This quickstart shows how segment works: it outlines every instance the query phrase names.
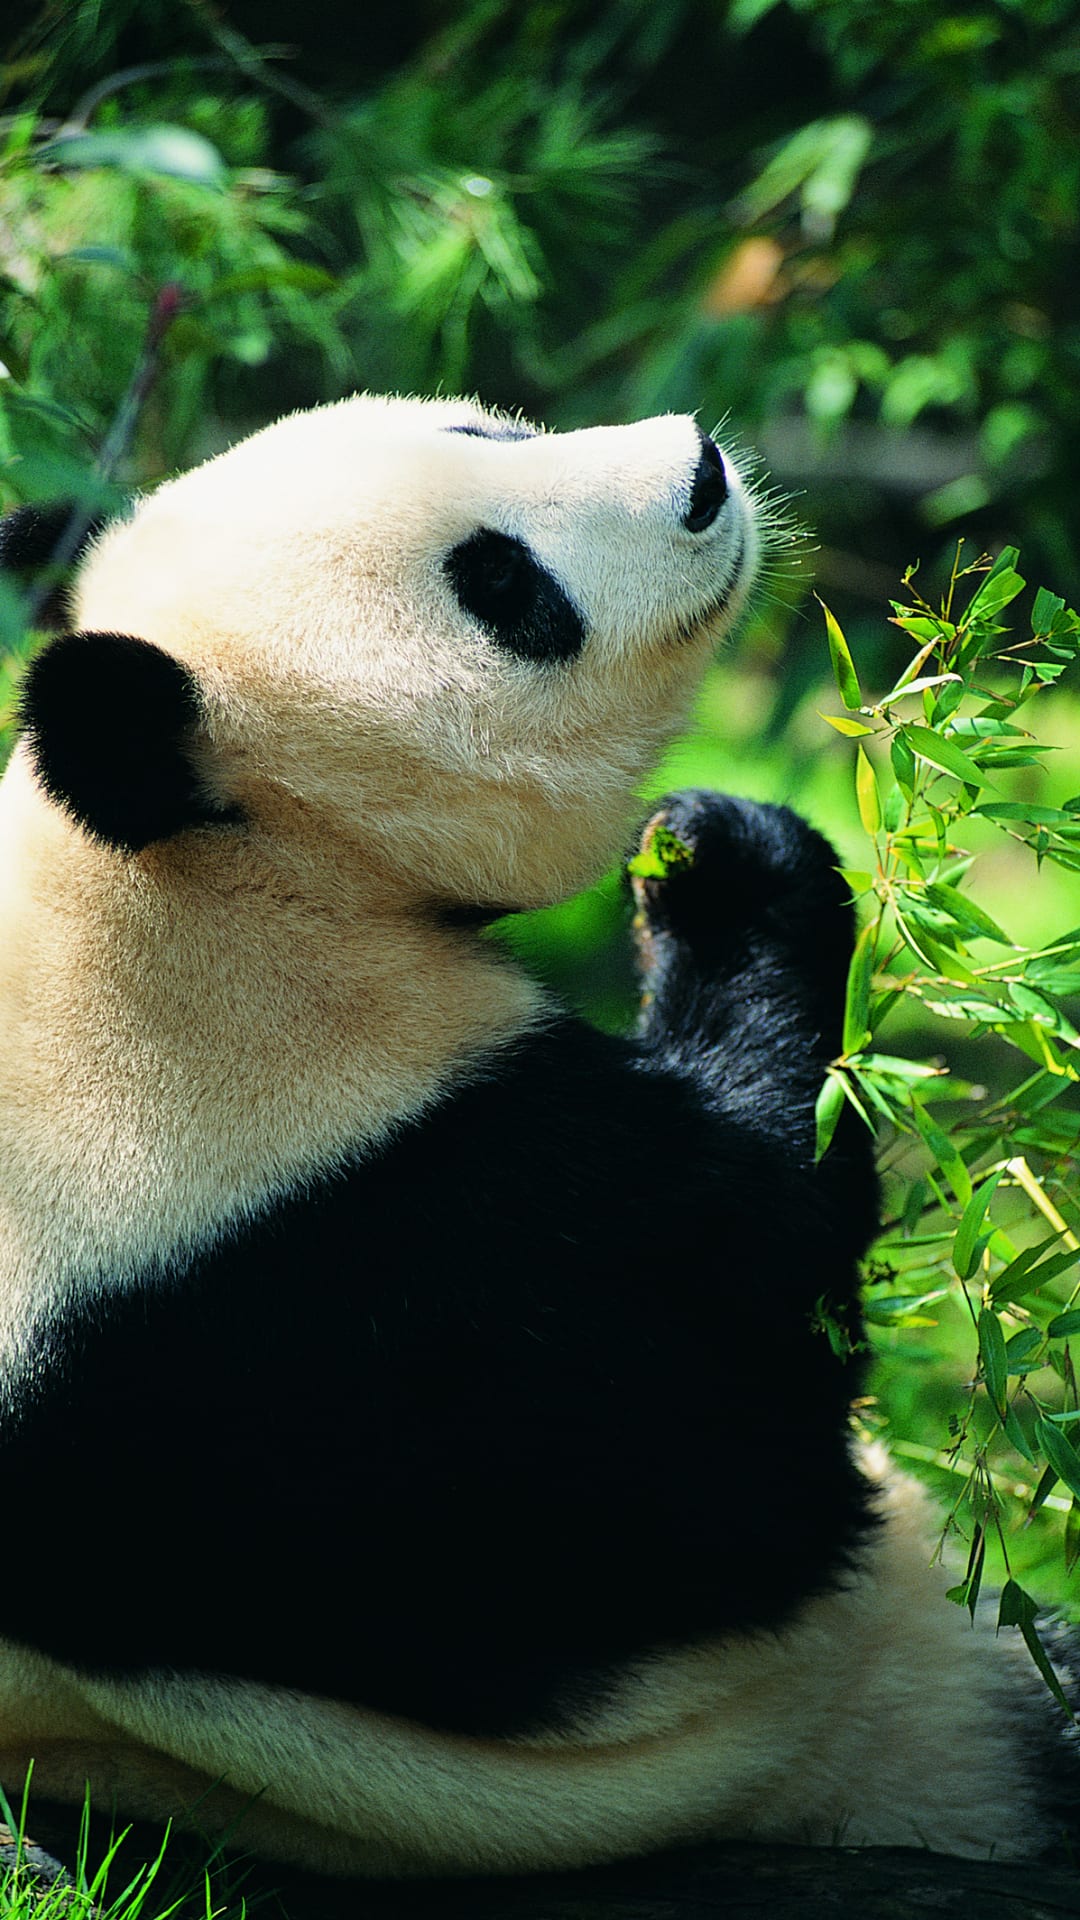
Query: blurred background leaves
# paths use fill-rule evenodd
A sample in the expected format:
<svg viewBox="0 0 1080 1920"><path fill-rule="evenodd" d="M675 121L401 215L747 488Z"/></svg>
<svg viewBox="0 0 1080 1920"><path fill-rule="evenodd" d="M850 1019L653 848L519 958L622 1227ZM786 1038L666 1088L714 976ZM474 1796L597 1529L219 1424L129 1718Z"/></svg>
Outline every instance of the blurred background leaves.
<svg viewBox="0 0 1080 1920"><path fill-rule="evenodd" d="M468 389L561 426L692 406L711 424L723 414L763 449L779 483L813 487L812 514L834 571L857 583L915 545L929 554L955 524L987 542L1003 530L1069 595L1074 590L1080 335L1075 289L1080 189L1080 25L1073 0L992 0L947 14L929 0L868 7L859 0L523 0L485 0L298 15L294 6L117 0L19 1L8 16L0 225L3 354L12 378L4 412L59 406L73 418L8 426L14 443L77 451L101 432L136 354L148 304L164 280L178 279L187 299L127 477L150 479L273 411L353 386Z"/></svg>

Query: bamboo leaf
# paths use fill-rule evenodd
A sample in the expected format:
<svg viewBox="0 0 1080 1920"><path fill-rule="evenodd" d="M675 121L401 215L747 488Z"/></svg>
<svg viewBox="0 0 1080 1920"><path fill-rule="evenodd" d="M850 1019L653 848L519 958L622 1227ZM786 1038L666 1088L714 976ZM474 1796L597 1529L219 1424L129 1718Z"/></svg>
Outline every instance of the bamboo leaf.
<svg viewBox="0 0 1080 1920"><path fill-rule="evenodd" d="M1048 1069L1053 1074L1073 1080L1077 1079L1077 1072L1057 1055L1044 1025L1032 1022L1000 1022L997 1029L1019 1050L1024 1053L1040 1067Z"/></svg>
<svg viewBox="0 0 1080 1920"><path fill-rule="evenodd" d="M921 1105L917 1099L912 1099L912 1118L923 1140L930 1149L961 1203L965 1207L972 1197L972 1187L970 1177L962 1159L954 1144Z"/></svg>
<svg viewBox="0 0 1080 1920"><path fill-rule="evenodd" d="M895 615L890 622L922 643L918 655L909 665L908 671L913 673L919 669L935 645L945 638L951 638L955 631L950 625L937 617L917 613L892 600Z"/></svg>
<svg viewBox="0 0 1080 1920"><path fill-rule="evenodd" d="M1004 1011L995 1003L977 996L959 995L948 999L926 999L923 1003L931 1011L944 1018L962 1018L984 1025L990 1025L1010 1018L1008 1011Z"/></svg>
<svg viewBox="0 0 1080 1920"><path fill-rule="evenodd" d="M1066 1520L1065 1541L1065 1559L1066 1573L1071 1575L1080 1559L1080 1500L1074 1497Z"/></svg>
<svg viewBox="0 0 1080 1920"><path fill-rule="evenodd" d="M858 806L861 820L866 832L873 837L880 830L882 819L880 803L874 770L861 744L857 750L856 775L856 786Z"/></svg>
<svg viewBox="0 0 1080 1920"><path fill-rule="evenodd" d="M1080 1456L1075 1447L1059 1427L1041 1416L1036 1420L1035 1435L1037 1443L1047 1462L1074 1496L1080 1496Z"/></svg>
<svg viewBox="0 0 1080 1920"><path fill-rule="evenodd" d="M1033 1468L1037 1467L1036 1457L1030 1448L1013 1406L1006 1407L1003 1429L1016 1450Z"/></svg>
<svg viewBox="0 0 1080 1920"><path fill-rule="evenodd" d="M874 1124L859 1093L866 1093L885 1119L892 1125L895 1117L889 1110L886 1104L878 1097L871 1083L860 1081L857 1072L850 1070L842 1075L842 1084L846 1099L858 1114L871 1133L875 1132Z"/></svg>
<svg viewBox="0 0 1080 1920"><path fill-rule="evenodd" d="M1050 826L1070 825L1073 817L1065 810L1029 803L999 802L980 804L973 811L980 816L993 820L1017 820L1032 824L1042 824Z"/></svg>
<svg viewBox="0 0 1080 1920"><path fill-rule="evenodd" d="M1052 1468L1046 1467L1040 1477L1025 1518L1030 1520L1041 1508L1057 1482L1057 1477Z"/></svg>
<svg viewBox="0 0 1080 1920"><path fill-rule="evenodd" d="M1080 1255L1069 1249L1038 1264L1040 1256L1049 1246L1058 1244L1059 1236L1055 1235L1022 1252L991 1282L990 1295L995 1305L1004 1305L1027 1298L1076 1264Z"/></svg>
<svg viewBox="0 0 1080 1920"><path fill-rule="evenodd" d="M672 871L688 868L693 864L693 849L679 838L672 830L661 823L650 830L642 849L627 862L627 872L634 877L664 879Z"/></svg>
<svg viewBox="0 0 1080 1920"><path fill-rule="evenodd" d="M1033 740L1028 731L1002 719L984 714L975 716L957 717L950 720L950 736L995 740L1006 736L1011 740ZM1038 752L1046 751L1043 743L1034 743Z"/></svg>
<svg viewBox="0 0 1080 1920"><path fill-rule="evenodd" d="M927 884L924 895L932 904L949 915L962 930L974 937L985 937L1007 946L1014 944L1009 937L984 909L956 887L942 882Z"/></svg>
<svg viewBox="0 0 1080 1920"><path fill-rule="evenodd" d="M1080 1331L1080 1309L1072 1309L1055 1317L1049 1324L1046 1331L1051 1338L1056 1339L1065 1337Z"/></svg>
<svg viewBox="0 0 1080 1920"><path fill-rule="evenodd" d="M966 1606L974 1623L975 1614L985 1560L985 1531L982 1525L976 1525L964 1580L958 1585L947 1590L947 1597L959 1605Z"/></svg>
<svg viewBox="0 0 1080 1920"><path fill-rule="evenodd" d="M961 676L950 672L917 678L896 686L877 703L881 708L885 708L898 699L907 695L917 693L951 682L963 684Z"/></svg>
<svg viewBox="0 0 1080 1920"><path fill-rule="evenodd" d="M905 689L915 677L921 673L935 647L946 637L944 630L937 622L930 622L931 630L928 637L924 636L924 643L903 670L886 700ZM907 622L896 618L892 623L906 628ZM900 611L898 603L892 602L895 610Z"/></svg>
<svg viewBox="0 0 1080 1920"><path fill-rule="evenodd" d="M978 987L980 983L979 976L960 959L959 955L939 942L931 941L927 942L924 935L924 940L929 956L940 973L945 979L967 987Z"/></svg>
<svg viewBox="0 0 1080 1920"><path fill-rule="evenodd" d="M1073 1718L1072 1710L1038 1635L1036 1624L1038 1609L1036 1602L1011 1577L1004 1585L999 1602L998 1627L1015 1626L1019 1627L1032 1658L1046 1684L1069 1718Z"/></svg>
<svg viewBox="0 0 1080 1920"><path fill-rule="evenodd" d="M963 1280L970 1278L977 1266L983 1250L979 1243L979 1234L991 1200L1006 1169L1002 1166L989 1176L974 1192L964 1211L953 1245L953 1263L958 1276Z"/></svg>
<svg viewBox="0 0 1080 1920"><path fill-rule="evenodd" d="M869 735L873 733L874 729L862 722L846 716L836 716L824 713L819 712L819 717L825 721L836 730L846 737L856 737Z"/></svg>
<svg viewBox="0 0 1080 1920"><path fill-rule="evenodd" d="M860 1054L858 1064L862 1071L876 1073L910 1082L942 1077L943 1068L897 1056L887 1055L873 1052Z"/></svg>
<svg viewBox="0 0 1080 1920"><path fill-rule="evenodd" d="M1005 1348L1008 1374L1013 1375L1031 1371L1040 1363L1035 1361L1035 1355L1043 1348L1044 1338L1042 1330L1036 1326L1023 1329L1007 1341Z"/></svg>
<svg viewBox="0 0 1080 1920"><path fill-rule="evenodd" d="M936 1321L919 1313L920 1308L946 1297L950 1289L938 1287L918 1294L901 1294L868 1295L864 1301L864 1316L870 1323L884 1326L907 1325L936 1325Z"/></svg>
<svg viewBox="0 0 1080 1920"><path fill-rule="evenodd" d="M1005 987L1010 1000L1024 1018L1046 1028L1068 1043L1075 1044L1080 1038L1076 1029L1060 1009L1043 994L1023 983L1008 982Z"/></svg>
<svg viewBox="0 0 1080 1920"><path fill-rule="evenodd" d="M870 1037L869 1014L870 990L877 936L877 924L872 920L863 929L857 941L848 974L844 1014L842 1048L845 1055L858 1052Z"/></svg>
<svg viewBox="0 0 1080 1920"><path fill-rule="evenodd" d="M1039 1637L1034 1621L1021 1622L1021 1631L1031 1657L1045 1683L1059 1705L1071 1720L1076 1718Z"/></svg>
<svg viewBox="0 0 1080 1920"><path fill-rule="evenodd" d="M978 1342L984 1380L989 1398L1000 1420L1004 1421L1007 1409L1007 1379L1008 1369L1003 1330L996 1313L984 1307L980 1312L978 1319Z"/></svg>
<svg viewBox="0 0 1080 1920"><path fill-rule="evenodd" d="M902 788L896 783L892 783L886 795L883 810L883 818L886 831L892 834L901 828L904 817L906 801Z"/></svg>
<svg viewBox="0 0 1080 1920"><path fill-rule="evenodd" d="M901 734L915 754L939 770L950 774L967 784L992 788L994 784L980 767L952 741L925 726L908 723L901 728Z"/></svg>
<svg viewBox="0 0 1080 1920"><path fill-rule="evenodd" d="M831 1143L845 1103L844 1086L838 1075L830 1069L817 1098L815 1109L816 1133L815 1162L821 1161Z"/></svg>
<svg viewBox="0 0 1080 1920"><path fill-rule="evenodd" d="M872 873L865 871L840 866L837 870L850 888L854 896L859 896L869 891L873 886L874 882Z"/></svg>
<svg viewBox="0 0 1080 1920"><path fill-rule="evenodd" d="M981 584L969 602L964 617L964 628L970 627L974 619L987 620L1013 601L1025 587L1026 581L1014 570L1019 551L1014 547L1005 547L985 576Z"/></svg>
<svg viewBox="0 0 1080 1920"><path fill-rule="evenodd" d="M916 773L915 757L911 748L901 733L897 733L891 742L890 754L894 773L897 781L909 801L912 800Z"/></svg>
<svg viewBox="0 0 1080 1920"><path fill-rule="evenodd" d="M843 704L850 712L859 709L864 704L858 679L847 642L835 617L818 595L818 599L825 616L828 642L834 677Z"/></svg>
<svg viewBox="0 0 1080 1920"><path fill-rule="evenodd" d="M1037 635L1049 632L1054 624L1055 617L1064 610L1064 600L1041 586L1036 592L1031 613L1031 625L1033 634Z"/></svg>

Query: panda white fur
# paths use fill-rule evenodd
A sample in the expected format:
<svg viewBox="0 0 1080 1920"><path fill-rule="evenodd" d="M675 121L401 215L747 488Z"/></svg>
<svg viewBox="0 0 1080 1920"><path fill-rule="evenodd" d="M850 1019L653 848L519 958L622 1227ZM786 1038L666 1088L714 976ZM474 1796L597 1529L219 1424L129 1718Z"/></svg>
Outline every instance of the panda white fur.
<svg viewBox="0 0 1080 1920"><path fill-rule="evenodd" d="M52 1549L8 1556L0 1596L0 1781L16 1795L32 1759L36 1792L158 1816L198 1800L200 1820L269 1855L333 1871L387 1874L522 1870L599 1861L695 1837L889 1842L1013 1858L1051 1846L1061 1825L1050 1777L1076 1767L1022 1652L943 1602L916 1491L850 1451L846 1411L859 1377L810 1326L821 1295L855 1327L855 1264L875 1225L869 1143L855 1126L812 1168L812 1103L837 1036L852 921L828 846L792 814L698 793L673 796L663 812L694 860L639 888L648 1013L638 1040L611 1039L570 1020L480 933L485 917L567 897L627 846L637 784L683 720L706 661L745 600L760 542L754 508L734 469L687 417L546 435L464 403L355 399L282 422L159 490L96 540L77 577L70 624L28 673L22 742L0 787L0 1479L8 1507L46 1522ZM743 1489L732 1465L749 1437L765 1496Z"/></svg>

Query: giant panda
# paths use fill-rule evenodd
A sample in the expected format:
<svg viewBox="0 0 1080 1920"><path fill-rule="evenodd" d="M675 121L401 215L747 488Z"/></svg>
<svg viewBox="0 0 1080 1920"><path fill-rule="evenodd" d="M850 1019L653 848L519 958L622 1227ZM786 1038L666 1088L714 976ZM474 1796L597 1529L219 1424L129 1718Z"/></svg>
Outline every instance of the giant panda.
<svg viewBox="0 0 1080 1920"><path fill-rule="evenodd" d="M814 1167L813 1102L838 1039L853 920L831 848L793 812L699 791L669 795L642 829L678 853L635 881L643 1025L631 1038L597 1032L552 1003L486 930L496 916L561 900L594 878L642 832L637 792L748 595L761 549L761 517L736 467L688 416L551 434L466 402L359 397L284 420L152 493L89 543L61 633L37 656L24 681L21 742L0 787L0 1475L8 1511L34 1516L34 1545L7 1557L0 1589L0 1783L17 1796L31 1762L36 1793L157 1817L197 1804L199 1823L267 1856L334 1873L409 1876L572 1867L706 1837L906 1845L1021 1858L1055 1843L1077 1765L1024 1652L943 1602L918 1492L852 1446L848 1412L862 1375L819 1331L823 1302L857 1342L856 1268L876 1226L870 1140L856 1122ZM748 1490L737 1462L749 1446L759 1478Z"/></svg>

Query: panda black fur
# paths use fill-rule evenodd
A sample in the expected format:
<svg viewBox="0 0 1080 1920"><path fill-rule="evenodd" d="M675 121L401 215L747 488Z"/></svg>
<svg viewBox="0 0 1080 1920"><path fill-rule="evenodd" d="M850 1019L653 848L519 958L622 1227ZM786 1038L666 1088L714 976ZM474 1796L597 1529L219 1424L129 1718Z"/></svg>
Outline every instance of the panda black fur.
<svg viewBox="0 0 1080 1920"><path fill-rule="evenodd" d="M499 1871L585 1864L683 1839L727 1836L913 1844L1014 1858L1052 1846L1060 1827L1042 1760L1070 1799L1077 1770L1020 1648L969 1628L930 1573L920 1495L850 1446L847 1413L860 1376L812 1326L821 1299L857 1333L856 1263L874 1231L876 1193L868 1137L853 1125L813 1167L813 1100L838 1041L852 921L830 847L792 813L700 793L673 795L662 812L694 859L637 889L648 1014L636 1040L600 1035L561 1013L471 924L498 908L542 905L591 880L626 842L635 786L682 721L710 651L740 609L757 561L756 515L735 471L685 417L547 436L461 403L357 400L283 422L159 491L96 541L76 582L71 632L42 652L25 682L23 742L0 788L0 1405L0 1482L23 1510L72 1524L66 1549L26 1555L0 1589L0 1781L80 1800L85 1783L128 1813L165 1814L186 1803L265 1853L347 1873ZM733 1486L731 1460L749 1435L768 1499Z"/></svg>

